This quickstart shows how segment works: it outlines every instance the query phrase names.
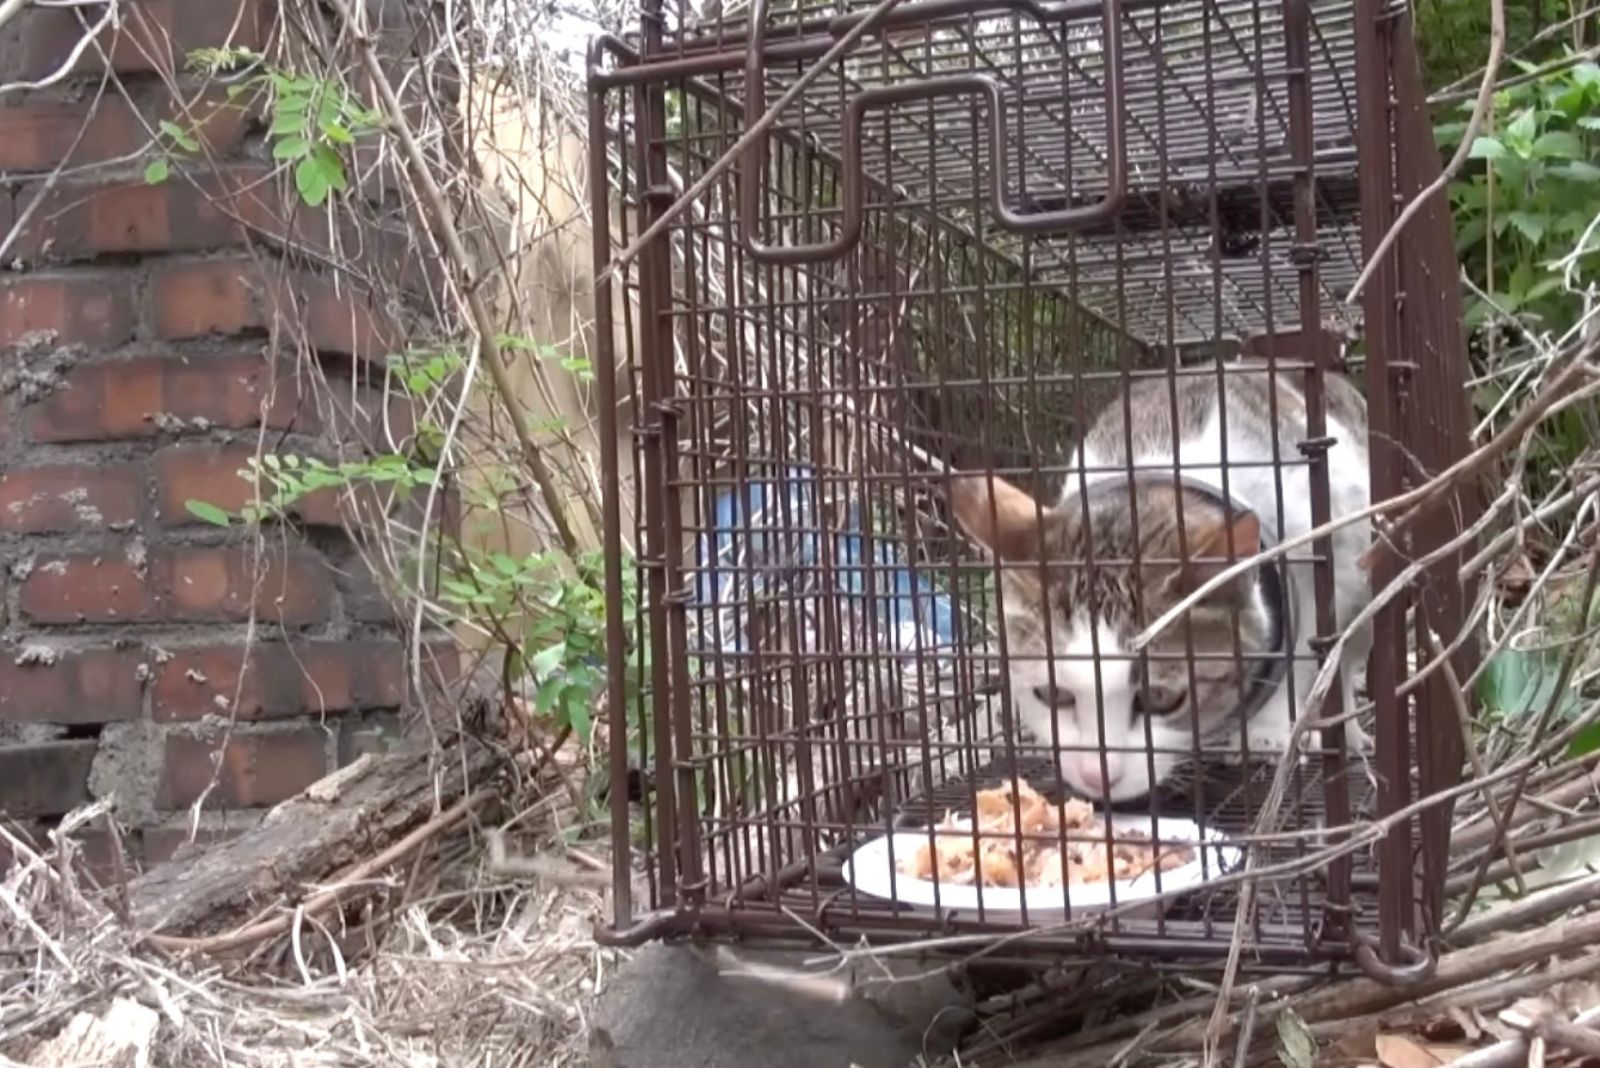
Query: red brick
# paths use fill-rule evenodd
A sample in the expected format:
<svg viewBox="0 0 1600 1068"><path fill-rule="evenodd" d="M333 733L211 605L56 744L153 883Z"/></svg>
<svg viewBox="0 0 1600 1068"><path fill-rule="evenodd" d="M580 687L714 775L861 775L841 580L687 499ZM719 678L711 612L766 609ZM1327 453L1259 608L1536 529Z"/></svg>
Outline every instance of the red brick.
<svg viewBox="0 0 1600 1068"><path fill-rule="evenodd" d="M96 557L84 553L37 559L20 589L22 613L37 624L246 621L253 605L259 620L293 626L323 622L329 618L332 597L324 565L313 552L268 550L262 556L263 573L257 583L253 573L253 550L244 547L188 548L149 552L142 571L123 557Z"/></svg>
<svg viewBox="0 0 1600 1068"><path fill-rule="evenodd" d="M39 623L109 623L142 621L156 618L156 601L146 576L122 555L100 557L79 555L53 558L38 557L20 587L20 606L23 615Z"/></svg>
<svg viewBox="0 0 1600 1068"><path fill-rule="evenodd" d="M234 514L257 499L256 487L247 475L249 461L257 455L255 448L239 446L183 445L167 448L156 455L154 463L156 486L156 514L162 524L170 527L203 522L188 511L187 501L201 501Z"/></svg>
<svg viewBox="0 0 1600 1068"><path fill-rule="evenodd" d="M265 415L265 425L274 429L300 428L314 433L313 412L298 412L300 399L293 375L284 373L274 382L273 365L259 356L149 359L82 364L72 368L63 387L26 410L33 439L43 442L97 441L157 435L174 418L194 428L248 429L263 424L262 403L272 393Z"/></svg>
<svg viewBox="0 0 1600 1068"><path fill-rule="evenodd" d="M155 321L159 335L174 339L262 330L276 320L288 338L301 339L320 352L369 359L385 358L395 331L376 316L369 296L352 285L307 272L292 272L285 277L268 263L268 277L262 278L263 265L244 258L224 258L180 264L159 273L152 288Z"/></svg>
<svg viewBox="0 0 1600 1068"><path fill-rule="evenodd" d="M160 667L153 687L153 716L162 721L193 719L232 708L238 694L237 714L244 719L267 719L363 709L394 708L400 706L404 689L403 650L399 641L359 642L257 643L247 655L243 646L212 646L170 650L173 656Z"/></svg>
<svg viewBox="0 0 1600 1068"><path fill-rule="evenodd" d="M257 500L256 487L249 478L241 476L257 452L249 446L173 446L157 455L155 466L157 486L157 514L163 524L169 526L204 523L187 510L187 501L202 501L234 513ZM307 495L290 507L290 513L308 524L318 526L340 526L341 520L338 493L333 490L322 490Z"/></svg>
<svg viewBox="0 0 1600 1068"><path fill-rule="evenodd" d="M194 338L214 333L233 334L263 326L247 281L254 275L254 267L248 260L220 259L181 264L159 272L153 281L152 296L156 329L159 336L171 339Z"/></svg>
<svg viewBox="0 0 1600 1068"><path fill-rule="evenodd" d="M317 728L306 728L272 733L251 733L235 729L220 762L220 774L214 759L221 749L220 741L169 735L166 741L161 803L167 809L188 806L199 798L216 774L217 786L208 797L208 804L233 808L271 805L289 799L328 773L326 734Z"/></svg>
<svg viewBox="0 0 1600 1068"><path fill-rule="evenodd" d="M141 468L131 464L73 464L17 468L0 475L0 531L27 533L70 532L131 523L138 519L140 498L143 492Z"/></svg>
<svg viewBox="0 0 1600 1068"><path fill-rule="evenodd" d="M369 298L348 285L337 287L327 278L302 275L297 281L299 301L290 310L290 314L305 325L306 339L314 349L325 354L349 355L362 360L385 360L391 349L395 332L374 310Z"/></svg>
<svg viewBox="0 0 1600 1068"><path fill-rule="evenodd" d="M404 738L404 726L399 715L395 713L381 713L368 717L349 717L341 722L338 743L338 762L341 767L349 764L367 754L380 755L393 749Z"/></svg>
<svg viewBox="0 0 1600 1068"><path fill-rule="evenodd" d="M187 854L191 849L198 852L211 845L230 840L250 829L246 826L220 828L202 827L197 829L194 842L190 843L188 819L184 819L181 823L145 828L143 832L143 856L147 867L166 862L175 858L181 849Z"/></svg>
<svg viewBox="0 0 1600 1068"><path fill-rule="evenodd" d="M224 155L236 149L243 137L246 111L227 101L221 92L206 93L180 116L171 97L164 94L158 106L135 109L124 95L114 91L82 101L19 103L0 107L0 172L45 172L60 164L79 166L127 157L148 145L161 120L173 121L207 147L213 155Z"/></svg>
<svg viewBox="0 0 1600 1068"><path fill-rule="evenodd" d="M137 850L137 837L132 841L125 835L114 836L100 826L81 828L74 832L72 839L78 850L77 856L82 866L101 887L115 886L119 876L125 880L137 874L134 854ZM120 861L116 854L119 847L122 853Z"/></svg>
<svg viewBox="0 0 1600 1068"><path fill-rule="evenodd" d="M257 0L145 0L122 6L122 26L105 28L96 44L86 47L74 66L75 73L103 70L102 54L108 54L113 69L124 74L153 71L182 72L189 52L197 48L231 46L260 49L270 27L268 7ZM53 8L26 8L0 31L0 67L13 77L37 80L58 70L85 33L77 15L81 11L92 27L99 21L102 9L92 6Z"/></svg>
<svg viewBox="0 0 1600 1068"><path fill-rule="evenodd" d="M36 657L19 665L20 650L16 647L0 647L0 722L25 723L88 724L132 720L141 716L143 687L140 677L141 656L136 651L101 649L57 653L52 661Z"/></svg>
<svg viewBox="0 0 1600 1068"><path fill-rule="evenodd" d="M75 274L61 277L32 275L0 280L0 347L17 344L30 336L44 335L62 343L112 347L125 343L135 335L135 320L131 290L135 277L130 274Z"/></svg>
<svg viewBox="0 0 1600 1068"><path fill-rule="evenodd" d="M90 800L89 775L98 746L97 740L89 739L48 742L5 747L0 747L0 813L10 817L61 816Z"/></svg>
<svg viewBox="0 0 1600 1068"><path fill-rule="evenodd" d="M238 549L185 549L165 555L158 562L164 574L162 617L175 621L242 621L248 618L253 597L258 619L293 626L324 622L329 618L331 605L330 582L320 558L308 551L285 552L270 549L261 555L264 572L257 583L252 576L252 550Z"/></svg>
<svg viewBox="0 0 1600 1068"><path fill-rule="evenodd" d="M173 180L154 186L140 180L64 181L42 194L38 185L19 194L19 205L41 194L47 199L36 207L14 243L14 254L24 261L63 261L108 254L196 251L241 245L244 235L230 205L263 180L265 172L255 167L195 175L194 182Z"/></svg>

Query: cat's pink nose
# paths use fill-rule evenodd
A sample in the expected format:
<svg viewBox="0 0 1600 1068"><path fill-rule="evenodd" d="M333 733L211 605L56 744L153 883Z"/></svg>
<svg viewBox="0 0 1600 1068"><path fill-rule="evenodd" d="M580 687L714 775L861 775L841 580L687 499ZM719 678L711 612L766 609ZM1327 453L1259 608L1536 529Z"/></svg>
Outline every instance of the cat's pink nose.
<svg viewBox="0 0 1600 1068"><path fill-rule="evenodd" d="M1083 754L1076 758L1076 769L1083 786L1091 792L1104 792L1108 787L1116 785L1121 777L1120 763L1115 756L1108 754L1105 761L1105 775L1102 774L1101 757L1097 754Z"/></svg>

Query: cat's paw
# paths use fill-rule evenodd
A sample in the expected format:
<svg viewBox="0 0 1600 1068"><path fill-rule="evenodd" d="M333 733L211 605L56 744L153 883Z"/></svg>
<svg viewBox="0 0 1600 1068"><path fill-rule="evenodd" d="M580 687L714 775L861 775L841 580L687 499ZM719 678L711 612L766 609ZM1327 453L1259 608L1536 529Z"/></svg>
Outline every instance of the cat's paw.
<svg viewBox="0 0 1600 1068"><path fill-rule="evenodd" d="M1282 754L1290 748L1293 740L1293 733L1289 725L1267 725L1258 723L1251 726L1247 736L1250 751L1255 754L1270 755Z"/></svg>
<svg viewBox="0 0 1600 1068"><path fill-rule="evenodd" d="M1345 740L1347 751L1354 753L1372 753L1375 747L1373 736L1366 732L1353 717L1345 723Z"/></svg>

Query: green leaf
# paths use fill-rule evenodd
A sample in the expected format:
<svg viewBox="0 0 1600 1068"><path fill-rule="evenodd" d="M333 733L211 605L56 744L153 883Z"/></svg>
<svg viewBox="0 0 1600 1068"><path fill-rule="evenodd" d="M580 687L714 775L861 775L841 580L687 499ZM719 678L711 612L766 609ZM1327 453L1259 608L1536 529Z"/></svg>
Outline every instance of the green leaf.
<svg viewBox="0 0 1600 1068"><path fill-rule="evenodd" d="M1581 160L1574 160L1555 168L1552 172L1568 178L1585 183L1600 181L1600 166Z"/></svg>
<svg viewBox="0 0 1600 1068"><path fill-rule="evenodd" d="M566 681L558 677L551 677L542 682L535 693L535 711L542 715L547 715L553 712L563 689L566 685Z"/></svg>
<svg viewBox="0 0 1600 1068"><path fill-rule="evenodd" d="M312 151L312 143L300 136L291 136L280 139L274 146L273 157L280 160L300 159Z"/></svg>
<svg viewBox="0 0 1600 1068"><path fill-rule="evenodd" d="M228 527L231 523L231 517L228 512L213 504L206 502L192 499L185 502L185 507L190 514L203 521L221 527Z"/></svg>
<svg viewBox="0 0 1600 1068"><path fill-rule="evenodd" d="M1549 276L1533 284L1523 295L1523 300L1525 304L1534 302L1562 287L1562 279L1558 276Z"/></svg>
<svg viewBox="0 0 1600 1068"><path fill-rule="evenodd" d="M1585 155L1584 147L1577 136L1567 131L1548 131L1537 138L1533 145L1533 153L1537 156L1545 158L1578 159Z"/></svg>
<svg viewBox="0 0 1600 1068"><path fill-rule="evenodd" d="M566 656L566 647L564 642L558 642L540 651L532 658L531 665L535 676L542 679L548 677L562 665Z"/></svg>
<svg viewBox="0 0 1600 1068"><path fill-rule="evenodd" d="M1531 147L1537 129L1537 117L1535 112L1530 108L1521 111L1506 129L1506 140L1518 148L1520 154L1528 154L1521 149Z"/></svg>
<svg viewBox="0 0 1600 1068"><path fill-rule="evenodd" d="M144 179L148 185L156 185L164 183L170 176L170 163L164 156L151 161L146 167L144 173Z"/></svg>
<svg viewBox="0 0 1600 1068"><path fill-rule="evenodd" d="M1579 705L1579 698L1571 689L1558 696L1555 689L1560 679L1560 660L1516 649L1505 649L1491 660L1479 680L1478 695L1485 708L1508 719L1541 715L1554 704L1557 719L1568 720Z"/></svg>
<svg viewBox="0 0 1600 1068"><path fill-rule="evenodd" d="M1592 61L1587 61L1574 65L1569 74L1576 83L1585 87L1600 87L1600 65Z"/></svg>
<svg viewBox="0 0 1600 1068"><path fill-rule="evenodd" d="M1303 1021L1290 1009L1285 1009L1276 1020L1279 1039L1279 1061L1287 1068L1315 1068L1317 1045L1315 1039Z"/></svg>
<svg viewBox="0 0 1600 1068"><path fill-rule="evenodd" d="M307 156L299 160L295 168L295 179L297 192L308 206L317 207L325 202L331 189L331 184L324 168L314 156Z"/></svg>
<svg viewBox="0 0 1600 1068"><path fill-rule="evenodd" d="M321 126L322 132L330 141L341 144L353 144L354 136L343 126L336 122L324 122Z"/></svg>
<svg viewBox="0 0 1600 1068"><path fill-rule="evenodd" d="M1589 130L1600 130L1600 116L1589 115L1578 117L1577 122L1580 127Z"/></svg>
<svg viewBox="0 0 1600 1068"><path fill-rule="evenodd" d="M1505 146L1500 140L1490 137L1478 136L1474 141L1468 158L1481 159L1498 159L1503 158L1508 154Z"/></svg>
<svg viewBox="0 0 1600 1068"><path fill-rule="evenodd" d="M567 690L563 701L566 723L571 726L581 742L588 744L592 730L592 721L588 707L589 693L583 689L574 687Z"/></svg>
<svg viewBox="0 0 1600 1068"><path fill-rule="evenodd" d="M337 192L344 192L348 187L343 162L337 150L326 144L316 144L313 149L313 156L322 168L329 187Z"/></svg>
<svg viewBox="0 0 1600 1068"><path fill-rule="evenodd" d="M1545 215L1522 211L1512 211L1508 217L1513 226L1531 242L1537 245L1543 237L1548 225L1549 219Z"/></svg>
<svg viewBox="0 0 1600 1068"><path fill-rule="evenodd" d="M199 147L198 141L187 131L170 120L161 120L158 124L159 129L177 145L190 152L198 151Z"/></svg>
<svg viewBox="0 0 1600 1068"><path fill-rule="evenodd" d="M276 114L274 120L269 129L269 136L279 137L287 135L303 135L306 127L306 120L304 114L300 112L285 112L280 109Z"/></svg>
<svg viewBox="0 0 1600 1068"><path fill-rule="evenodd" d="M1569 743L1567 750L1567 755L1572 758L1576 758L1586 756L1600 749L1600 722L1590 724L1578 732Z"/></svg>
<svg viewBox="0 0 1600 1068"><path fill-rule="evenodd" d="M581 379L592 378L592 366L590 360L580 357L566 357L561 362L561 366L568 371Z"/></svg>

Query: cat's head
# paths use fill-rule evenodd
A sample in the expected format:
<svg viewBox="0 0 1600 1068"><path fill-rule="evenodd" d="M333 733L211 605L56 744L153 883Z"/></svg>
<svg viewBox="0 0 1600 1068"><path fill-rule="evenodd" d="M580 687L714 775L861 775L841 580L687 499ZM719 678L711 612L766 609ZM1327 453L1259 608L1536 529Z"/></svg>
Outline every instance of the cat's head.
<svg viewBox="0 0 1600 1068"><path fill-rule="evenodd" d="M1275 613L1251 572L1211 593L1153 642L1143 663L1131 654L1131 637L1228 565L1229 548L1238 560L1260 551L1260 522L1249 510L1230 510L1220 496L1166 479L1117 480L1095 484L1086 497L1071 493L1060 506L1049 507L1005 481L988 475L959 476L952 488L952 511L963 529L1001 561L1002 605L1012 700L1021 721L1041 743L1058 745L1064 781L1087 796L1119 801L1140 797L1162 783L1199 743L1214 749L1237 736L1245 682L1275 640Z"/></svg>

